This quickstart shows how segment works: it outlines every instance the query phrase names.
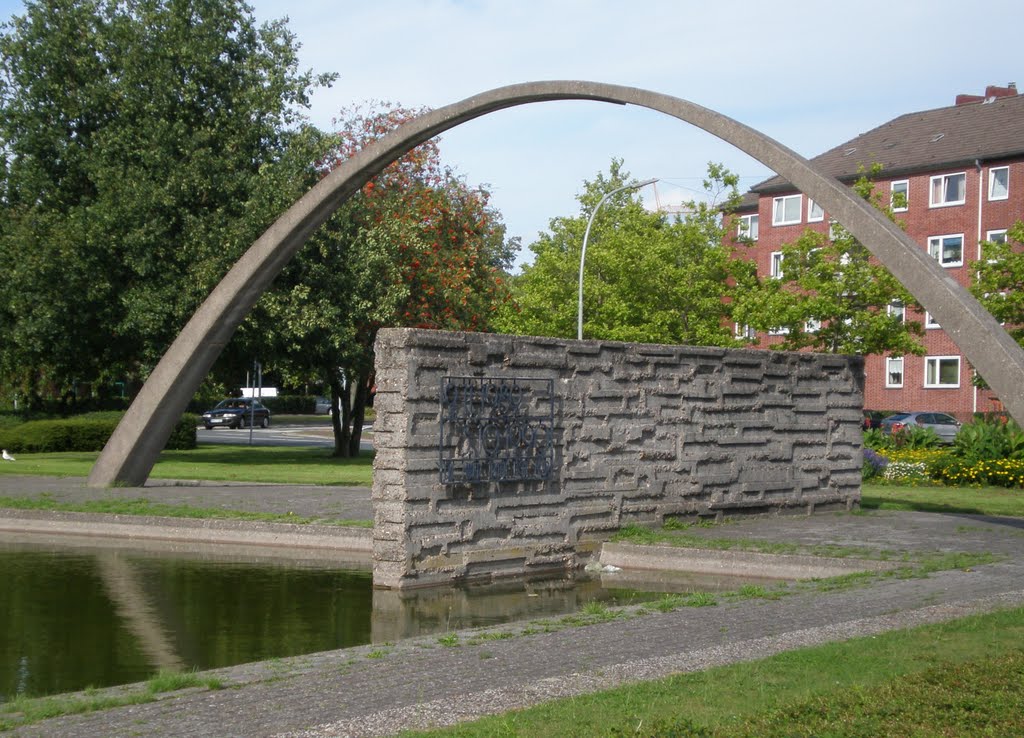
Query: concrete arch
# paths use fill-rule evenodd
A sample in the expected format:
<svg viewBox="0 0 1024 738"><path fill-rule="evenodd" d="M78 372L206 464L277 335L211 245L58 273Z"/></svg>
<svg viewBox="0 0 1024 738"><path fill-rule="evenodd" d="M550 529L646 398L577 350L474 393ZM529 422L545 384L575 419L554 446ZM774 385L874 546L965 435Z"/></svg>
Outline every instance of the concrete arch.
<svg viewBox="0 0 1024 738"><path fill-rule="evenodd" d="M590 100L647 107L694 125L730 143L763 163L816 201L872 251L939 322L975 368L981 371L1017 422L1024 423L1024 352L981 305L917 244L870 205L795 152L755 130L721 114L679 98L635 88L583 81L542 81L497 88L425 114L359 152L298 200L250 247L206 299L164 355L106 445L89 475L89 485L144 484L175 422L241 321L295 252L333 212L384 167L424 141L462 123L504 108L551 100Z"/></svg>

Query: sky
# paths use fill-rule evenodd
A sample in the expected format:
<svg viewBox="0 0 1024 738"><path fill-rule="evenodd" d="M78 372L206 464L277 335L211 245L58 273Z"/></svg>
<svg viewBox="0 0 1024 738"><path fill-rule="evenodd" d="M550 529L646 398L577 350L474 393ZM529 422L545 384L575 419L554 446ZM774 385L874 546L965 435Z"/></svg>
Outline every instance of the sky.
<svg viewBox="0 0 1024 738"><path fill-rule="evenodd" d="M300 45L300 67L339 75L335 84L314 94L308 115L313 123L327 130L344 109L377 100L412 107L439 107L500 86L539 80L578 79L637 87L686 99L750 125L809 158L902 114L952 105L957 93L982 94L985 85L1018 82L1024 90L1024 64L1016 43L1024 17L1021 0L889 0L764 2L755 0L440 0L249 0L261 22L287 17ZM641 193L651 206L673 204L699 195L709 162L721 163L740 176L742 191L773 174L765 166L724 142L681 121L640 108L587 101L542 102L493 113L446 132L440 142L442 158L473 187L485 184L511 235L521 237L524 247L519 263L530 260L529 246L554 217L579 215L582 188L617 157L636 179L660 178ZM23 12L21 0L0 0L0 18Z"/></svg>

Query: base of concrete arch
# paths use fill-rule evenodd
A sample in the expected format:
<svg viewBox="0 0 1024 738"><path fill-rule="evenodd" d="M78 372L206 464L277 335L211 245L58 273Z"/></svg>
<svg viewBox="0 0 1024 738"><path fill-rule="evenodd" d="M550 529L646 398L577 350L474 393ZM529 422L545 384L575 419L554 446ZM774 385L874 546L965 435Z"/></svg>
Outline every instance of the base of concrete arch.
<svg viewBox="0 0 1024 738"><path fill-rule="evenodd" d="M817 354L552 339L386 328L377 339L374 486L374 586L395 589L570 572L593 551L594 541L628 524L662 524L667 520L854 508L860 500L863 362L859 357Z"/></svg>

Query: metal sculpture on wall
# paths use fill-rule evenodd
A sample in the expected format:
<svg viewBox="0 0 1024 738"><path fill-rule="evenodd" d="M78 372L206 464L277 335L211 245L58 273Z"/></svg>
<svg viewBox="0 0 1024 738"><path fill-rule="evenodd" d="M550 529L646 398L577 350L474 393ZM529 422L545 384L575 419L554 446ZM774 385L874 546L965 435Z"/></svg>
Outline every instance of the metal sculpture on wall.
<svg viewBox="0 0 1024 738"><path fill-rule="evenodd" d="M551 100L587 100L643 106L686 121L730 143L760 161L819 204L866 246L934 317L1001 399L1013 418L1024 425L1024 352L997 322L963 287L947 276L938 262L901 230L844 185L790 149L763 134L728 117L680 98L635 88L584 81L547 81L513 85L492 90L422 115L358 152L299 199L252 245L205 300L159 362L109 440L90 473L90 486L143 485L181 413L244 317L298 249L331 214L381 170L419 144L462 123L504 108Z"/></svg>
<svg viewBox="0 0 1024 738"><path fill-rule="evenodd" d="M446 377L442 379L440 394L440 419L439 466L441 483L447 486L547 481L551 479L554 466L554 404L553 381L524 378Z"/></svg>

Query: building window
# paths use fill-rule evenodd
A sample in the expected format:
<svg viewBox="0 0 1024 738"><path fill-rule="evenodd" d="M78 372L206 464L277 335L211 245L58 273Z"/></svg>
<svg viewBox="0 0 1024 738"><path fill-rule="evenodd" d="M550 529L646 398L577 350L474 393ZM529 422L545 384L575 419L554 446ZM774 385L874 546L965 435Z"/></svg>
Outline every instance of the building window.
<svg viewBox="0 0 1024 738"><path fill-rule="evenodd" d="M935 356L925 358L925 388L958 388L960 384L960 356Z"/></svg>
<svg viewBox="0 0 1024 738"><path fill-rule="evenodd" d="M783 336L788 335L790 331L788 327L776 327L768 330L768 336Z"/></svg>
<svg viewBox="0 0 1024 738"><path fill-rule="evenodd" d="M1009 167L999 167L989 169L989 187L988 200L1003 200L1008 199Z"/></svg>
<svg viewBox="0 0 1024 738"><path fill-rule="evenodd" d="M963 266L963 234L956 235L935 236L928 239L928 245L929 253L945 267Z"/></svg>
<svg viewBox="0 0 1024 738"><path fill-rule="evenodd" d="M770 277L777 279L781 279L783 275L782 265L784 256L782 252L776 251L778 252L771 252L770 257Z"/></svg>
<svg viewBox="0 0 1024 738"><path fill-rule="evenodd" d="M906 311L904 303L898 300L895 300L889 304L887 308L888 314L894 318L898 323L904 323L906 319Z"/></svg>
<svg viewBox="0 0 1024 738"><path fill-rule="evenodd" d="M909 200L909 180L903 180L901 181L893 181L891 184L891 207L894 212L902 212L908 210Z"/></svg>
<svg viewBox="0 0 1024 738"><path fill-rule="evenodd" d="M937 329L941 328L940 324L936 321L934 319L930 312L926 311L925 314L925 329Z"/></svg>
<svg viewBox="0 0 1024 738"><path fill-rule="evenodd" d="M757 241L759 237L759 215L744 215L739 218L738 231L739 238L752 241Z"/></svg>
<svg viewBox="0 0 1024 738"><path fill-rule="evenodd" d="M801 222L801 211L802 195L797 194L788 196L776 197L773 202L773 217L772 224L775 226L795 224Z"/></svg>
<svg viewBox="0 0 1024 738"><path fill-rule="evenodd" d="M822 326L821 321L815 318L810 318L805 322L804 329L806 333L816 333L820 331Z"/></svg>
<svg viewBox="0 0 1024 738"><path fill-rule="evenodd" d="M899 388L903 386L903 381L904 361L902 356L900 357L888 357L886 360L886 371L885 386L888 388Z"/></svg>
<svg viewBox="0 0 1024 738"><path fill-rule="evenodd" d="M985 240L989 242L1004 244L1007 240L1007 229L1000 229L994 230L987 231Z"/></svg>
<svg viewBox="0 0 1024 738"><path fill-rule="evenodd" d="M734 326L734 334L737 339L752 340L756 339L756 331L752 326L735 323Z"/></svg>
<svg viewBox="0 0 1024 738"><path fill-rule="evenodd" d="M808 207L807 222L820 222L824 220L824 209L812 199L808 198Z"/></svg>
<svg viewBox="0 0 1024 738"><path fill-rule="evenodd" d="M930 207L935 207L965 204L965 193L966 173L940 175L931 177Z"/></svg>

